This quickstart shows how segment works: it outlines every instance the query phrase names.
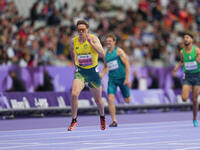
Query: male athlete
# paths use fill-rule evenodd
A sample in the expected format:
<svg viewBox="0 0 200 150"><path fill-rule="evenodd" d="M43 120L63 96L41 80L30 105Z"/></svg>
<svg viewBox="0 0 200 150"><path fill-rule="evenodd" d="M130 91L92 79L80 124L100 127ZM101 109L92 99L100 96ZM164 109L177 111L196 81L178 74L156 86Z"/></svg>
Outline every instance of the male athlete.
<svg viewBox="0 0 200 150"><path fill-rule="evenodd" d="M78 98L85 85L85 82L88 82L88 85L92 93L100 113L100 124L101 130L105 130L106 126L104 111L104 105L102 99L102 89L101 82L99 74L97 67L98 63L98 55L104 58L105 57L105 53L103 48L99 40L96 36L89 34L89 25L87 21L83 20L79 20L76 25L78 33L78 34L79 35L72 39L70 50L74 64L76 67L76 71L74 77L72 88L71 99L72 117L72 121L68 129L68 131L72 131L77 125L77 118L78 102Z"/></svg>
<svg viewBox="0 0 200 150"><path fill-rule="evenodd" d="M106 37L106 45L108 49L106 53L104 68L100 75L101 79L104 76L108 69L109 72L108 89L107 89L109 109L110 114L113 121L109 126L110 127L117 127L116 113L115 102L114 103L116 91L118 86L119 86L125 102L128 103L129 103L131 99L130 96L129 85L130 87L129 76L129 68L130 66L126 55L124 51L120 47L116 46L116 39L115 35L111 34L108 34Z"/></svg>
<svg viewBox="0 0 200 150"><path fill-rule="evenodd" d="M180 52L180 57L181 59L174 69L174 72L176 72L180 66L183 66L184 73L182 91L182 99L184 102L189 98L190 94L191 90L192 91L193 99L192 97L193 105L193 123L194 127L198 127L197 115L199 107L197 98L200 90L200 49L197 47L193 45L193 35L192 35L189 33L185 33L184 36L184 42L185 48L183 48Z"/></svg>

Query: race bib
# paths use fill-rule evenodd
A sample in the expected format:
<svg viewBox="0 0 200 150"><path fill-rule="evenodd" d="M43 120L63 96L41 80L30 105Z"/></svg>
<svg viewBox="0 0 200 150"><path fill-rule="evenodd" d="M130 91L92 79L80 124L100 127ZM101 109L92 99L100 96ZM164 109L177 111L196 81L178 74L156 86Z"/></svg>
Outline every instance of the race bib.
<svg viewBox="0 0 200 150"><path fill-rule="evenodd" d="M185 69L188 70L194 70L198 69L197 62L195 61L191 62L185 62Z"/></svg>
<svg viewBox="0 0 200 150"><path fill-rule="evenodd" d="M88 66L93 64L92 57L92 55L90 54L86 55L78 55L78 61L80 66Z"/></svg>
<svg viewBox="0 0 200 150"><path fill-rule="evenodd" d="M108 69L109 71L118 69L119 68L117 60L113 60L115 61L111 61L107 63Z"/></svg>

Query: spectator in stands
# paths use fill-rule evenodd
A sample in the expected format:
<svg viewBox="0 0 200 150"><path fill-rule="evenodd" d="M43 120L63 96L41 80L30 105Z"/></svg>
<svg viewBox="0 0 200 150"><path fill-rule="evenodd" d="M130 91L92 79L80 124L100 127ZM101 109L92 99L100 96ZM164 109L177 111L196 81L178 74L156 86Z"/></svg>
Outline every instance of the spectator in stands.
<svg viewBox="0 0 200 150"><path fill-rule="evenodd" d="M25 52L21 54L21 58L19 57L20 58L19 62L19 66L21 67L25 67L32 66L33 61L32 63L31 58L31 57L30 53L26 52Z"/></svg>
<svg viewBox="0 0 200 150"><path fill-rule="evenodd" d="M44 84L39 86L38 87L35 91L53 91L54 89L54 87L52 82L52 78L46 69L44 72Z"/></svg>
<svg viewBox="0 0 200 150"><path fill-rule="evenodd" d="M70 39L75 28L73 23L79 18L87 18L88 22L92 24L92 31L97 32L100 37L104 38L105 34L111 30L116 33L121 37L120 43L120 47L124 48L129 56L129 62L139 66L154 66L158 65L165 66L170 64L164 59L162 59L163 49L161 49L165 46L171 57L169 62L174 62L177 55L176 51L172 51L169 49L177 49L177 47L181 42L181 35L184 30L188 29L197 34L200 30L199 26L200 22L199 15L200 11L199 6L199 2L193 1L182 1L174 0L170 2L168 1L154 1L150 2L146 0L135 2L135 5L131 5L133 1L128 1L125 5L118 7L118 0L114 5L113 1L90 1L90 3L86 0L82 3L78 3L75 8L71 8L71 3L67 3L60 5L62 1L56 0L50 0L36 1L31 8L23 7L23 12L28 9L29 14L28 18L32 18L32 22L22 15L20 16L22 10L18 10L15 4L17 0L12 1L0 0L0 40L6 49L9 47L9 59L10 63L4 63L7 64L18 64L19 58L22 51L26 50L33 55L30 47L30 41L29 36L33 37L28 24L32 24L34 31L34 40L41 41L48 45L52 45L52 37L59 39L59 35L64 31L58 30L64 27ZM58 49L63 51L62 44L54 45L55 51L51 52L51 48L45 48L45 53L51 53L53 60L48 64L53 65L68 65L72 63L65 63L71 61L69 57L64 58L62 57L56 57L61 54L56 53ZM42 16L41 22L47 23L47 26L44 26L40 33L36 31L42 26L38 24L33 23L41 17L38 16ZM50 34L49 29L51 25L56 26L56 29ZM34 62L40 62L36 56L33 59ZM38 7L38 3L43 4L41 10ZM127 10L127 6L134 6L128 9ZM198 35L195 39L199 42ZM12 58L10 58L13 54L16 55ZM34 67L39 64L34 63ZM75 12L71 10L71 9L77 10ZM12 48L14 52L10 53ZM56 61L60 63L53 63ZM133 61L139 61L139 63L135 62Z"/></svg>
<svg viewBox="0 0 200 150"><path fill-rule="evenodd" d="M54 26L55 24L55 26L60 24L61 20L60 18L61 16L61 12L60 14L59 10L57 10L54 4L54 0L50 0L48 10L48 12L47 25Z"/></svg>
<svg viewBox="0 0 200 150"><path fill-rule="evenodd" d="M16 92L14 91L25 92L26 90L26 88L24 82L17 76L15 71L11 70L9 73L9 74L12 79L12 87L8 90L5 92Z"/></svg>
<svg viewBox="0 0 200 150"><path fill-rule="evenodd" d="M0 64L4 64L5 59L4 56L5 55L3 50L1 48L0 50Z"/></svg>
<svg viewBox="0 0 200 150"><path fill-rule="evenodd" d="M40 18L40 14L38 14L38 10L37 10L39 5L39 1L36 1L33 5L31 9L30 8L30 12L31 26L33 26L35 22L35 21L39 19Z"/></svg>
<svg viewBox="0 0 200 150"><path fill-rule="evenodd" d="M138 82L137 72L135 71L133 71L133 76L134 76L131 86L132 89L138 89L138 84L139 80Z"/></svg>
<svg viewBox="0 0 200 150"><path fill-rule="evenodd" d="M158 89L159 88L159 84L158 79L150 70L149 75L149 76L151 80L151 85L147 88L152 89Z"/></svg>

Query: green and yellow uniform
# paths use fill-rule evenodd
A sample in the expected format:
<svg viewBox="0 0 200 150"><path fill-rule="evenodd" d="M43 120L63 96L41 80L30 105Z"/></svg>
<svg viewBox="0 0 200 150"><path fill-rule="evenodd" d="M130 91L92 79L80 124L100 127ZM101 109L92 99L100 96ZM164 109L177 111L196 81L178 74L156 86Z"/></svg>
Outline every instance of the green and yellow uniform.
<svg viewBox="0 0 200 150"><path fill-rule="evenodd" d="M98 62L98 54L90 44L87 40L83 43L80 43L79 40L79 36L76 36L74 39L74 50L76 54L76 65L77 69L75 75L75 79L77 78L81 79L84 83L87 82L88 82L88 86L91 88L96 88L100 87L101 83L100 76L99 78L99 73L97 68ZM89 35L92 36L94 35Z"/></svg>

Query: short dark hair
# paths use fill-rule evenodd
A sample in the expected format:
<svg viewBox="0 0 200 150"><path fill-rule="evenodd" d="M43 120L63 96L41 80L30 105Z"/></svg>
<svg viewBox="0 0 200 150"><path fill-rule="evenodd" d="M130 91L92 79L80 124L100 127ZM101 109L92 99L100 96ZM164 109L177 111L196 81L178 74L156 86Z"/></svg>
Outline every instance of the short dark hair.
<svg viewBox="0 0 200 150"><path fill-rule="evenodd" d="M184 36L187 35L191 37L193 40L194 36L190 33L186 32L182 35Z"/></svg>
<svg viewBox="0 0 200 150"><path fill-rule="evenodd" d="M115 35L111 33L110 33L106 35L106 39L109 37L113 39L113 41L117 41L117 39Z"/></svg>
<svg viewBox="0 0 200 150"><path fill-rule="evenodd" d="M77 21L76 27L78 27L78 25L83 24L85 25L88 30L89 26L89 25L87 21L85 20L78 20L78 23Z"/></svg>

